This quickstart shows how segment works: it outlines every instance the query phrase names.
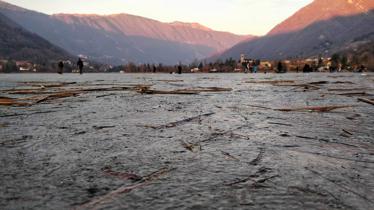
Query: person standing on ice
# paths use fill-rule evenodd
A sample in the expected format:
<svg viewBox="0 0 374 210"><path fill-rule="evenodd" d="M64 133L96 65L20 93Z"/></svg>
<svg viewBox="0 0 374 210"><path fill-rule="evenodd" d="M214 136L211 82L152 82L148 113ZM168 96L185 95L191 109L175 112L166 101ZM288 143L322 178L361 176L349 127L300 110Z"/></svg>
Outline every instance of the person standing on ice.
<svg viewBox="0 0 374 210"><path fill-rule="evenodd" d="M77 63L77 65L79 69L79 73L82 74L83 74L83 69L84 65L82 60L81 59L80 57Z"/></svg>
<svg viewBox="0 0 374 210"><path fill-rule="evenodd" d="M279 61L277 67L278 74L279 73L283 73L283 65L281 61Z"/></svg>
<svg viewBox="0 0 374 210"><path fill-rule="evenodd" d="M64 66L63 61L60 61L58 64L58 72L56 73L60 74L63 74L63 70Z"/></svg>
<svg viewBox="0 0 374 210"><path fill-rule="evenodd" d="M259 62L259 60L254 60L253 63L253 73L257 73Z"/></svg>
<svg viewBox="0 0 374 210"><path fill-rule="evenodd" d="M182 74L182 67L180 63L178 66L178 74Z"/></svg>

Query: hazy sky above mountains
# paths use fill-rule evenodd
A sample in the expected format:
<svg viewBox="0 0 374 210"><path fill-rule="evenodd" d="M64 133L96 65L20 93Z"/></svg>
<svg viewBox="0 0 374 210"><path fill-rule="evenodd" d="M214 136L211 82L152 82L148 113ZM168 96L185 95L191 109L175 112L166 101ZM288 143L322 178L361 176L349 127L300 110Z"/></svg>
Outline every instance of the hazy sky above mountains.
<svg viewBox="0 0 374 210"><path fill-rule="evenodd" d="M282 21L304 6L312 2L314 0L182 0L85 0L4 0L7 2L29 9L49 14L60 13L109 14L122 13L126 13L150 18L165 22L179 21L188 22L197 22L216 30L227 31L239 34L250 34L261 35L266 34L269 30Z"/></svg>

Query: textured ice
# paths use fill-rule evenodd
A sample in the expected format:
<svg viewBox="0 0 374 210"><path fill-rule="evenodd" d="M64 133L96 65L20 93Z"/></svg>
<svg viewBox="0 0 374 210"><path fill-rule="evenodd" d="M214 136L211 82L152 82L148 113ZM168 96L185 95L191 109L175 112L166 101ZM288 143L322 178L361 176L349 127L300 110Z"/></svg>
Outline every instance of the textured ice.
<svg viewBox="0 0 374 210"><path fill-rule="evenodd" d="M28 107L0 107L0 209L71 209L75 208L100 209L322 209L373 209L374 202L374 106L357 101L357 97L350 97L333 94L328 88L363 88L367 94L373 94L374 75L346 74L187 74L183 75L151 74L85 74L81 76L72 74L59 75L51 74L13 74L0 76L0 89L19 88L22 81L40 81L77 82L84 85L111 84L153 84L152 88L165 90L196 87L231 87L233 92L203 93L196 95L143 95L132 91L84 93L79 96L61 99ZM156 179L131 191L111 195L116 189L137 184L135 180L127 180L105 173L105 167L120 173L125 172L145 176L166 167L167 172ZM355 84L340 84L330 83L322 85L320 90L305 90L287 86L246 83L261 80L295 80L297 84L318 81L349 81ZM348 104L356 106L325 113L305 112L281 112L252 106L276 108ZM149 127L162 125L213 112L213 114L172 127L157 129ZM110 193L110 199L87 206L83 205L97 200ZM185 144L196 146L192 151L186 149ZM184 80L170 82L164 80Z"/></svg>

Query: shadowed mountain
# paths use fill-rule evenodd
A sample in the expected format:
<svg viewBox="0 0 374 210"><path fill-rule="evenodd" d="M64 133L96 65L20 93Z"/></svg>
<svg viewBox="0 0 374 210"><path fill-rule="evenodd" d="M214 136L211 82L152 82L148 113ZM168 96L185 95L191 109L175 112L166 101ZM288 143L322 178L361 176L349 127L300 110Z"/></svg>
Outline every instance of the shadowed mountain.
<svg viewBox="0 0 374 210"><path fill-rule="evenodd" d="M51 42L65 49L69 52L76 55L83 54L103 63L120 64L130 62L175 64L180 61L187 62L208 56L228 48L243 40L251 38L249 36L240 36L229 33L214 31L208 28L195 23L182 23L178 22L170 23L164 23L149 19L131 15L123 14L102 16L100 15L74 15L60 14L51 16L28 10L0 1L0 12L27 29L41 36Z"/></svg>
<svg viewBox="0 0 374 210"><path fill-rule="evenodd" d="M357 38L370 34L374 32L374 10L370 10L361 7L364 5L371 8L374 7L373 1L369 0L315 0L312 4L301 10L284 22L276 27L266 36L255 39L248 42L243 42L237 45L218 56L213 58L230 58L228 57L238 58L243 53L252 58L267 59L284 59L298 57L305 57L316 56L320 54L325 55L330 55L335 52L340 51L344 46L348 45ZM360 3L359 9L350 11L355 15L347 16L340 16L336 17L331 14L337 14L336 10L341 10L349 5L356 5ZM303 27L310 22L309 15L310 8L314 8L314 12L318 17L318 14L322 14L319 19L321 20ZM322 6L319 6L325 1L330 4ZM303 11L308 11L306 17L303 17ZM292 24L296 16L299 22ZM357 11L363 11L362 13L356 14ZM333 4L333 2L338 2L338 4Z"/></svg>
<svg viewBox="0 0 374 210"><path fill-rule="evenodd" d="M373 33L360 37L356 38L353 42L343 48L341 51L337 52L339 56L344 56L350 59L352 63L363 65L367 67L369 71L374 71L374 31Z"/></svg>
<svg viewBox="0 0 374 210"><path fill-rule="evenodd" d="M29 60L38 63L45 63L52 60L64 59L73 57L66 52L60 48L53 45L44 39L35 34L31 33L3 15L0 13L0 59Z"/></svg>

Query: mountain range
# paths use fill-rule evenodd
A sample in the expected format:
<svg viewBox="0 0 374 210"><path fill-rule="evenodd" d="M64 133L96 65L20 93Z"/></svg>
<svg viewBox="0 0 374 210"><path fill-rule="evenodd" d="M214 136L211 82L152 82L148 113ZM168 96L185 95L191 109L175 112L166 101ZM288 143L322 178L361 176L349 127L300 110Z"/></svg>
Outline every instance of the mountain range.
<svg viewBox="0 0 374 210"><path fill-rule="evenodd" d="M276 26L267 34L261 37L236 35L231 33L215 31L198 23L190 23L178 22L166 23L151 19L127 14L100 15L64 14L48 15L19 7L0 0L0 12L3 24L7 23L7 27L14 25L18 29L22 29L26 41L28 35L34 39L43 40L51 45L47 49L62 49L73 55L83 55L102 63L116 65L132 62L137 63L159 63L175 65L180 62L185 63L190 63L194 60L209 57L209 60L232 58L237 59L242 54L246 54L249 58L276 60L294 58L307 58L321 55L330 56L334 53L350 49L354 46L358 48L366 43L374 41L374 0L315 0ZM0 47L11 46L3 38ZM5 30L8 37L12 37L13 30ZM43 47L44 45L35 42L37 46ZM35 49L35 44L28 48ZM17 52L18 47L12 50ZM23 43L31 43L27 41Z"/></svg>
<svg viewBox="0 0 374 210"><path fill-rule="evenodd" d="M60 48L55 46L37 35L29 32L0 13L0 58L5 59L28 60L38 63L46 63L51 60L64 59L68 58L72 58L73 56L68 54L67 52Z"/></svg>
<svg viewBox="0 0 374 210"><path fill-rule="evenodd" d="M165 23L150 19L127 14L103 15L55 14L57 15L49 15L25 9L0 1L0 12L20 25L29 31L39 35L45 39L75 55L84 55L90 58L103 63L117 64L121 64L129 62L142 63L154 63L175 64L179 62L189 63L195 59L200 59L225 50L242 41L251 39L253 36L241 36L226 32L215 31L209 28L196 23L185 23L179 22Z"/></svg>
<svg viewBox="0 0 374 210"><path fill-rule="evenodd" d="M374 0L314 0L312 3L303 8L271 30L266 36L261 37L245 42L240 43L228 50L210 59L225 58L237 58L242 54L252 58L275 60L294 58L304 58L322 55L325 56L330 56L334 53L338 52L348 46L357 39L364 37L368 39L373 39L374 29Z"/></svg>

